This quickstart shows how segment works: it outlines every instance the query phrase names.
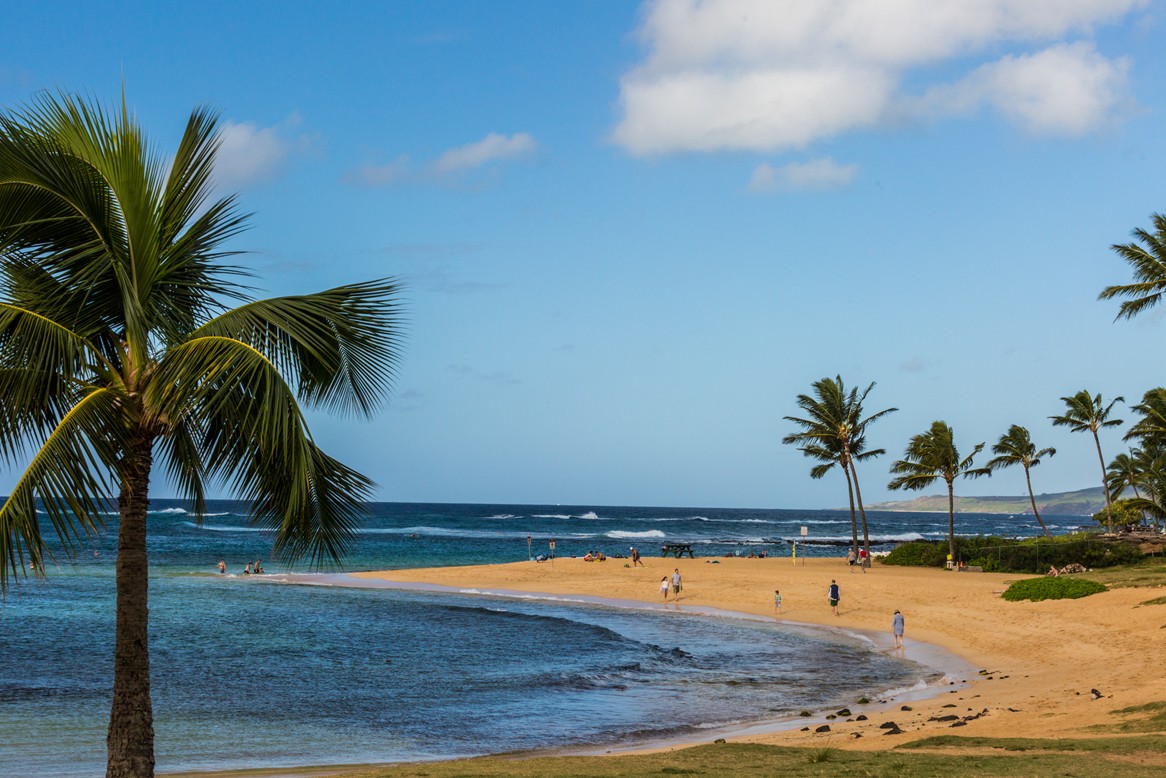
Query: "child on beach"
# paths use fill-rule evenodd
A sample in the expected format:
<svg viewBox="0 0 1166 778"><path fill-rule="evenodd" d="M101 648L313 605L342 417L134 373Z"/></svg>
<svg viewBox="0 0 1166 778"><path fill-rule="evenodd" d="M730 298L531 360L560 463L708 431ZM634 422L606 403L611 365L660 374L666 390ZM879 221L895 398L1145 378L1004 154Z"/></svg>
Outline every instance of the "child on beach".
<svg viewBox="0 0 1166 778"><path fill-rule="evenodd" d="M668 576L664 576L662 580L659 588L665 602L667 599L670 588L670 582Z"/></svg>
<svg viewBox="0 0 1166 778"><path fill-rule="evenodd" d="M780 591L775 589L774 600L775 614L780 613L781 603L781 598Z"/></svg>

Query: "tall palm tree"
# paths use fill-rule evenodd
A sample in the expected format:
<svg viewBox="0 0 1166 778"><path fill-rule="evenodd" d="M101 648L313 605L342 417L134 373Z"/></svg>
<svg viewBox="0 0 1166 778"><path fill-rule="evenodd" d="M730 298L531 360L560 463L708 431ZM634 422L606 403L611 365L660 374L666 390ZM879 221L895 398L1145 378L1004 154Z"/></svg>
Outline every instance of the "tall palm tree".
<svg viewBox="0 0 1166 778"><path fill-rule="evenodd" d="M961 459L955 443L952 429L945 421L933 421L929 431L913 436L907 445L903 459L895 461L891 467L891 473L899 476L888 483L890 489L922 490L941 478L946 482L949 500L949 528L948 537L950 558L955 559L954 528L954 482L957 477L974 478L991 474L988 468L973 468L973 458L984 449L985 443L977 444L968 456Z"/></svg>
<svg viewBox="0 0 1166 778"><path fill-rule="evenodd" d="M1031 504L1036 518L1045 536L1051 539L1051 534L1043 521L1036 504L1031 482L1030 469L1040 464L1041 458L1054 456L1056 452L1054 448L1045 448L1038 451L1032 442L1029 431L1024 427L1013 424L992 448L993 453L998 455L987 463L986 468L993 472L1003 468L1019 465L1023 466Z"/></svg>
<svg viewBox="0 0 1166 778"><path fill-rule="evenodd" d="M783 417L802 428L800 432L792 433L783 438L783 443L800 445L803 453L823 463L811 471L811 477L820 478L837 462L846 477L851 500L852 546L858 552L857 527L854 508L856 500L862 524L863 545L868 557L870 552L869 531L855 465L858 462L877 457L885 453L885 449L866 450L865 434L869 425L898 409L888 408L864 418L863 404L875 385L874 381L860 394L855 387L847 390L840 376L817 380L812 386L814 396L798 395L796 403L806 414L806 418L789 416Z"/></svg>
<svg viewBox="0 0 1166 778"><path fill-rule="evenodd" d="M177 492L203 514L207 486L222 483L251 504L252 522L275 532L274 551L289 562L305 558L313 565L339 559L350 542L373 483L318 449L306 425L304 407L369 416L386 396L399 358L400 292L392 280L344 286L315 294L251 301L225 246L246 224L232 197L213 199L212 173L219 142L216 116L202 108L192 112L172 160L156 152L124 105L115 112L68 95L43 96L21 111L0 113L0 408L0 451L8 464L25 468L0 511L0 587L31 562L42 576L46 551L37 518L38 507L68 550L86 533L100 529L102 512L115 503L119 515L113 700L107 738L107 777L154 775L148 640L147 506L153 465L160 463Z"/></svg>
<svg viewBox="0 0 1166 778"><path fill-rule="evenodd" d="M1133 271L1135 282L1130 284L1108 286L1100 293L1099 299L1106 300L1120 297L1131 298L1121 304L1116 318L1131 318L1143 311L1157 305L1166 291L1166 216L1156 213L1151 216L1154 233L1138 228L1132 231L1132 236L1137 240L1127 244L1115 244L1110 247L1130 265Z"/></svg>
<svg viewBox="0 0 1166 778"><path fill-rule="evenodd" d="M1099 429L1122 425L1122 420L1109 418L1115 404L1125 401L1123 397L1117 397L1108 404L1104 406L1101 394L1091 395L1089 391L1084 389L1073 395L1060 398L1066 405L1066 414L1050 417L1054 426L1068 426L1072 432L1091 432L1094 438L1101 468L1103 489L1106 501L1107 521L1107 532L1113 534L1112 502L1106 477L1106 466L1099 440Z"/></svg>

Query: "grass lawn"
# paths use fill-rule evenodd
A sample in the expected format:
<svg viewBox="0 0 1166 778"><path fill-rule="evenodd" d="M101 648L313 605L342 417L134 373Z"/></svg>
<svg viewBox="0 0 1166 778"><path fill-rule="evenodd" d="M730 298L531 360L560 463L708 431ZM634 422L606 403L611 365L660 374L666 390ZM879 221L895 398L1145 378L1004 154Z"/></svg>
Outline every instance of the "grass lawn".
<svg viewBox="0 0 1166 778"><path fill-rule="evenodd" d="M473 776L493 776L577 778L662 778L666 776L740 776L744 778L796 778L815 776L860 776L874 778L930 778L937 775L1011 778L1046 776L1137 778L1163 775L1166 764L1166 737L1157 736L1064 740L997 740L946 736L927 739L882 752L846 751L827 747L814 749L745 744L712 744L656 754L583 757L486 758L375 768L345 774L344 778L469 778Z"/></svg>

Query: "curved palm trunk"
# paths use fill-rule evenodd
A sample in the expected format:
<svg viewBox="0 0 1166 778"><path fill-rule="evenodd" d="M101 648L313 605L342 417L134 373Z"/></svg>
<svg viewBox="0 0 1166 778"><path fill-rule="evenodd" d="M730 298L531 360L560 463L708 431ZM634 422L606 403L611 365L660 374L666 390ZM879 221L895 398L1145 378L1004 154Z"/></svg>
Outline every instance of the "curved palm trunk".
<svg viewBox="0 0 1166 778"><path fill-rule="evenodd" d="M849 464L843 464L843 470L846 476L848 490L850 514L852 533L852 548L856 557L858 552L858 545L856 515L855 510L855 492L854 488L855 484L852 480L852 476Z"/></svg>
<svg viewBox="0 0 1166 778"><path fill-rule="evenodd" d="M154 739L150 685L148 642L148 570L146 550L146 529L149 478L152 461L151 442L144 435L135 440L128 451L119 498L120 522L116 568L116 638L113 700L107 737L107 778L151 778L154 774Z"/></svg>
<svg viewBox="0 0 1166 778"><path fill-rule="evenodd" d="M953 479L948 479L947 482L949 501L949 531L948 535L949 545L949 554L950 558L954 564L956 554L954 540L954 494Z"/></svg>
<svg viewBox="0 0 1166 778"><path fill-rule="evenodd" d="M1114 533L1111 501L1106 474L1106 469L1098 434L1096 430L1093 430L1094 437L1102 473L1102 483L1106 503L1107 523L1107 533L1111 534Z"/></svg>
<svg viewBox="0 0 1166 778"><path fill-rule="evenodd" d="M1051 539L1051 534L1047 528L1040 515L1036 505L1030 477L1029 467L1026 464L1025 468L1026 480L1030 497L1030 501L1036 518L1047 538Z"/></svg>
<svg viewBox="0 0 1166 778"><path fill-rule="evenodd" d="M865 558L866 564L870 564L870 546L868 526L857 477L856 467L855 469L854 476L854 485L862 527L863 539L863 547L866 553Z"/></svg>

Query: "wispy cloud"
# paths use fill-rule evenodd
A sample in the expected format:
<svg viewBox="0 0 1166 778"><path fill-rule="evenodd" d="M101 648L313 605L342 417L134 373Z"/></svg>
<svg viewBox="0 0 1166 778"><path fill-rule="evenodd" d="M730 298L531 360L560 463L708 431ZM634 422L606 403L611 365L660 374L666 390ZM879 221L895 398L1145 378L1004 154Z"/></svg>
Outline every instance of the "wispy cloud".
<svg viewBox="0 0 1166 778"><path fill-rule="evenodd" d="M777 169L764 162L754 169L748 185L749 191L758 193L809 191L816 191L845 188L851 184L857 173L859 165L840 165L831 158L827 157L803 163L791 163Z"/></svg>
<svg viewBox="0 0 1166 778"><path fill-rule="evenodd" d="M428 163L415 163L407 156L401 156L386 165L363 164L345 173L345 181L352 184L371 187L406 184L448 183L472 171L497 163L527 158L537 150L538 144L530 134L520 132L508 136L491 132L480 140L447 150Z"/></svg>
<svg viewBox="0 0 1166 778"><path fill-rule="evenodd" d="M283 122L274 126L262 127L252 121L237 122L224 121L220 129L221 142L216 160L215 181L220 188L234 190L266 182L278 176L283 170L293 152L300 151L312 145L310 137L305 135L294 135L294 127L300 123L298 117L293 115Z"/></svg>
<svg viewBox="0 0 1166 778"><path fill-rule="evenodd" d="M434 165L434 171L443 174L480 167L496 160L512 159L528 155L535 150L536 144L532 136L526 133L518 133L508 136L491 133L481 140L447 151L440 156Z"/></svg>
<svg viewBox="0 0 1166 778"><path fill-rule="evenodd" d="M523 382L509 372L501 371L486 373L466 364L449 364L446 369L461 378L467 378L492 383L497 383L505 385L516 385Z"/></svg>
<svg viewBox="0 0 1166 778"><path fill-rule="evenodd" d="M1095 27L1122 21L1150 0L1076 0L1060 2L1017 0L821 0L811 3L794 0L658 0L650 5L638 35L646 47L646 59L623 76L620 86L621 118L613 132L613 140L635 155L738 150L771 152L798 149L843 133L900 121L905 115L917 118L951 117L991 109L1030 132L1073 135L1089 132L1119 114L1131 103L1127 81L1128 61L1105 57L1088 39ZM944 83L927 82L932 73L943 73Z"/></svg>

